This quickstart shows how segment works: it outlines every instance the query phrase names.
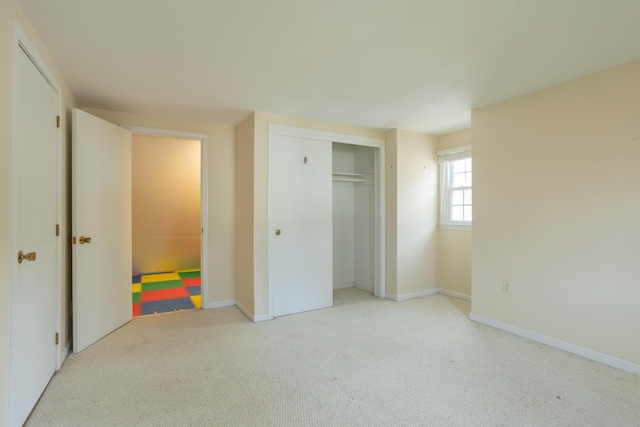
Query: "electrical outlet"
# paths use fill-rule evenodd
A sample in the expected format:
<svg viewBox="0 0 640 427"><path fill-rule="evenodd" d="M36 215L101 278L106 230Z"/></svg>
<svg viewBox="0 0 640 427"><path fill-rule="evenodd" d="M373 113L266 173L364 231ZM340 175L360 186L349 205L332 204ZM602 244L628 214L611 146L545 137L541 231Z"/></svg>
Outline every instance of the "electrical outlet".
<svg viewBox="0 0 640 427"><path fill-rule="evenodd" d="M509 282L507 281L503 281L503 292L506 293L510 294L511 292L511 286Z"/></svg>

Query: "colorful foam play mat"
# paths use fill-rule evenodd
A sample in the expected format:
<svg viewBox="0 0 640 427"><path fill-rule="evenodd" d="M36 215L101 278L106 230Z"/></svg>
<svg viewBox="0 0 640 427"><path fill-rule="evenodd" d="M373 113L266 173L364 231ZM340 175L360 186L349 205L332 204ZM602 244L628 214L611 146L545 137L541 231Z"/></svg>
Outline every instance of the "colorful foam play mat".
<svg viewBox="0 0 640 427"><path fill-rule="evenodd" d="M133 312L134 317L138 316L162 313L188 309L201 308L201 281L199 269L170 272L136 275L133 276L132 292Z"/></svg>

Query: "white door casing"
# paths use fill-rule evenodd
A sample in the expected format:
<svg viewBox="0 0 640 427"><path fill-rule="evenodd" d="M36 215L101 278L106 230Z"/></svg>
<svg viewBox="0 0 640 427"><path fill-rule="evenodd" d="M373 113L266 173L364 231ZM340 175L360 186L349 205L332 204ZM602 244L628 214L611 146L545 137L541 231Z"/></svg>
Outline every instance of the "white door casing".
<svg viewBox="0 0 640 427"><path fill-rule="evenodd" d="M270 207L269 248L269 282L273 287L273 316L279 316L328 307L333 305L332 242L332 192L331 167L332 163L331 144L325 141L279 135L269 142L269 203Z"/></svg>
<svg viewBox="0 0 640 427"><path fill-rule="evenodd" d="M14 23L14 103L13 166L12 247L14 251L12 262L13 285L12 289L9 412L9 424L18 426L24 423L56 369L58 356L56 334L59 323L59 292L60 239L56 234L56 226L59 222L59 132L56 119L60 113L59 88L18 25ZM33 253L32 260L18 261L18 251Z"/></svg>
<svg viewBox="0 0 640 427"><path fill-rule="evenodd" d="M77 353L126 323L132 319L132 303L131 200L131 132L80 110L73 109L72 196L72 235L76 243L72 244L73 338L73 351ZM87 244L83 237L92 239Z"/></svg>
<svg viewBox="0 0 640 427"><path fill-rule="evenodd" d="M206 134L148 127L129 125L124 124L121 126L136 135L173 138L191 140L199 140L201 143L201 159L200 168L201 172L200 181L200 204L201 236L200 240L201 256L200 262L201 280L202 307L206 309L211 308L215 308L226 305L219 305L209 302L209 251L208 247L209 237L208 187L209 165L209 136Z"/></svg>

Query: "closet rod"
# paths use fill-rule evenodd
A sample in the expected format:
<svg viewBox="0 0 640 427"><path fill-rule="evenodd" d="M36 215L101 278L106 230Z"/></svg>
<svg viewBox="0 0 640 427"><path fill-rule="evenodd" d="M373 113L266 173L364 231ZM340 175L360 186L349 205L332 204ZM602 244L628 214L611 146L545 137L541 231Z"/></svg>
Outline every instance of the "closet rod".
<svg viewBox="0 0 640 427"><path fill-rule="evenodd" d="M333 173L333 181L344 182L366 182L366 176L365 174L343 173Z"/></svg>

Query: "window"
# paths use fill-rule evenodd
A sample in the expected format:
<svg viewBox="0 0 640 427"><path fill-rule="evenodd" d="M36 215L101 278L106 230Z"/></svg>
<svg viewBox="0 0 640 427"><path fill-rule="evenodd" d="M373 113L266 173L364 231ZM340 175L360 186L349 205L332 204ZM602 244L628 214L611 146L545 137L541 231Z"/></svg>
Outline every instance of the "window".
<svg viewBox="0 0 640 427"><path fill-rule="evenodd" d="M472 222L472 169L471 146L467 146L438 152L438 161L440 165L440 228L449 229L470 230Z"/></svg>

